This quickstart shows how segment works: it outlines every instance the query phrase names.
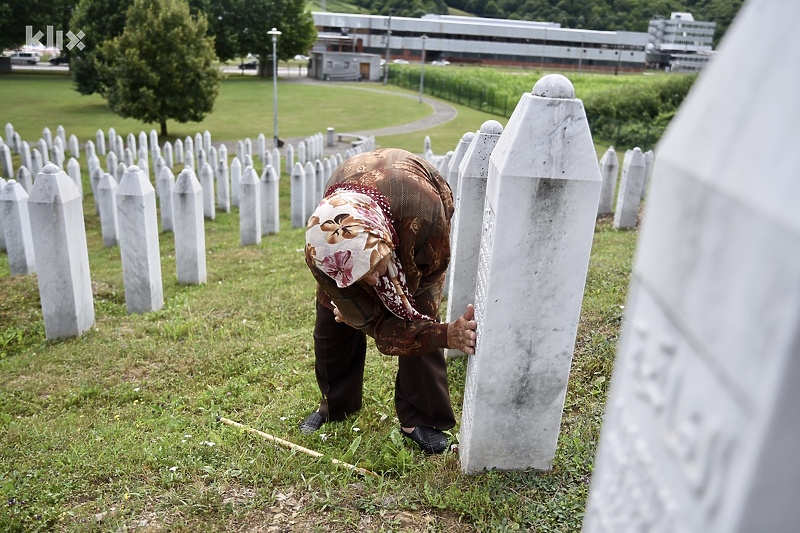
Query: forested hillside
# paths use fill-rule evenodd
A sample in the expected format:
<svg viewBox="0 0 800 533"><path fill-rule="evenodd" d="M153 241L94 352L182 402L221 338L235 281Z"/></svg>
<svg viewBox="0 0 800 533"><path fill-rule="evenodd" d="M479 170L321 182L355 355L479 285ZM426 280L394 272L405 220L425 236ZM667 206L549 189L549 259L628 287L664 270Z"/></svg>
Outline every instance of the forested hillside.
<svg viewBox="0 0 800 533"><path fill-rule="evenodd" d="M429 13L448 14L448 8L460 10L477 16L488 17L556 22L567 28L581 28L599 30L622 30L646 32L651 19L658 17L668 18L672 12L690 12L698 20L716 22L715 46L742 5L743 0L492 0L488 1L482 0L353 0L355 5L374 14L387 15L391 12L395 16L419 17Z"/></svg>

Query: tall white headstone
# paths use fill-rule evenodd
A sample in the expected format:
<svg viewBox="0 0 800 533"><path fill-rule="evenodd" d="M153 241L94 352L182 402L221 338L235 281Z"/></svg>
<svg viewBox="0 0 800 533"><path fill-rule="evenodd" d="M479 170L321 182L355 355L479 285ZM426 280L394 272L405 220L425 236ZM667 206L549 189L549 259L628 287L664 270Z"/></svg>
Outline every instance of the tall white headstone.
<svg viewBox="0 0 800 533"><path fill-rule="evenodd" d="M106 151L105 138L104 132L99 128L96 133L95 142L95 151L96 155L105 155Z"/></svg>
<svg viewBox="0 0 800 533"><path fill-rule="evenodd" d="M200 184L203 190L203 201L204 215L206 219L214 220L216 215L215 194L214 171L208 163L204 163L199 176Z"/></svg>
<svg viewBox="0 0 800 533"><path fill-rule="evenodd" d="M21 185L12 179L4 185L0 185L0 232L4 232L4 241L7 252L11 275L26 275L36 271L33 245L27 201L29 196Z"/></svg>
<svg viewBox="0 0 800 533"><path fill-rule="evenodd" d="M22 165L26 167L32 174L34 169L32 164L31 151L29 144L23 141L20 144L20 154Z"/></svg>
<svg viewBox="0 0 800 533"><path fill-rule="evenodd" d="M67 163L67 170L68 174L75 184L82 197L83 195L83 188L81 172L80 165L77 160L72 156Z"/></svg>
<svg viewBox="0 0 800 533"><path fill-rule="evenodd" d="M179 139L174 140L174 164L185 164L184 162L185 158L183 142Z"/></svg>
<svg viewBox="0 0 800 533"><path fill-rule="evenodd" d="M163 156L166 166L171 169L174 165L174 158L173 145L168 141L163 144Z"/></svg>
<svg viewBox="0 0 800 533"><path fill-rule="evenodd" d="M200 184L191 168L187 166L178 176L173 193L174 234L177 277L179 283L196 285L205 283L207 278L205 244L203 204L203 193Z"/></svg>
<svg viewBox="0 0 800 533"><path fill-rule="evenodd" d="M49 163L36 178L28 202L32 238L37 267L39 289L45 328L46 339L55 339L79 336L94 325L94 308L85 229L83 216L82 199L74 184L67 174Z"/></svg>
<svg viewBox="0 0 800 533"><path fill-rule="evenodd" d="M294 168L295 157L294 156L294 149L291 144L287 144L285 150L286 168L288 173L292 172Z"/></svg>
<svg viewBox="0 0 800 533"><path fill-rule="evenodd" d="M79 143L77 138L73 133L68 139L68 146L70 153L71 157L78 159L80 158L80 150Z"/></svg>
<svg viewBox="0 0 800 533"><path fill-rule="evenodd" d="M104 172L97 186L97 203L100 213L102 239L104 247L113 247L119 245L119 228L116 199L116 193L118 188L118 184L112 175Z"/></svg>
<svg viewBox="0 0 800 533"><path fill-rule="evenodd" d="M452 246L448 280L450 285L448 291L447 322L454 321L466 312L467 304L474 304L482 219L474 214L483 212L488 174L490 156L503 131L502 125L493 119L482 124L478 134L474 136L462 160L459 172L459 195L457 199L455 212L451 225ZM465 355L457 350L446 350L449 357Z"/></svg>
<svg viewBox="0 0 800 533"><path fill-rule="evenodd" d="M239 207L240 233L240 244L243 246L261 243L261 196L259 188L260 184L257 174L251 165L245 168L240 184L240 193L241 195Z"/></svg>
<svg viewBox="0 0 800 533"><path fill-rule="evenodd" d="M203 134L203 145L204 149L207 154L210 153L212 146L212 140L210 132L206 129Z"/></svg>
<svg viewBox="0 0 800 533"><path fill-rule="evenodd" d="M22 166L17 170L16 180L23 188L27 192L25 193L30 193L32 187L33 181L31 173L26 166Z"/></svg>
<svg viewBox="0 0 800 533"><path fill-rule="evenodd" d="M134 165L128 168L119 184L116 193L119 235L126 303L128 314L144 313L161 309L163 305L163 293L155 194L155 190L139 167Z"/></svg>
<svg viewBox="0 0 800 533"><path fill-rule="evenodd" d="M454 198L458 198L459 176L459 170L464 157L475 136L475 132L466 132L459 141L449 162L445 177L450 185Z"/></svg>
<svg viewBox="0 0 800 533"><path fill-rule="evenodd" d="M4 144L0 148L0 162L2 165L1 171L3 176L10 179L14 177L14 169L11 155L11 151L8 145Z"/></svg>
<svg viewBox="0 0 800 533"><path fill-rule="evenodd" d="M279 232L279 178L272 166L266 166L263 171L260 183L261 201L261 229L262 235L274 234Z"/></svg>
<svg viewBox="0 0 800 533"><path fill-rule="evenodd" d="M281 173L281 158L279 150L276 146L272 151L272 165L275 172L279 177Z"/></svg>
<svg viewBox="0 0 800 533"><path fill-rule="evenodd" d="M165 165L161 170L157 178L157 190L160 208L162 231L173 231L174 224L173 192L175 185L175 179L172 170Z"/></svg>
<svg viewBox="0 0 800 533"><path fill-rule="evenodd" d="M291 173L290 206L291 211L290 215L292 228L298 228L305 227L307 222L306 211L306 178L304 169L302 164L297 162L294 166Z"/></svg>
<svg viewBox="0 0 800 533"><path fill-rule="evenodd" d="M231 189L231 202L233 206L238 206L240 201L240 184L242 173L242 164L238 157L234 157L231 163L230 169Z"/></svg>
<svg viewBox="0 0 800 533"><path fill-rule="evenodd" d="M317 186L316 171L315 167L311 162L307 162L304 166L305 180L306 180L305 187L305 209L304 218L307 220L314 211L318 203L316 199L317 191Z"/></svg>
<svg viewBox="0 0 800 533"><path fill-rule="evenodd" d="M117 143L117 136L114 128L110 127L108 130L108 146L107 150L112 151L116 149Z"/></svg>
<svg viewBox="0 0 800 533"><path fill-rule="evenodd" d="M223 160L219 160L217 164L217 203L218 207L221 212L229 213L231 210L231 199L229 177L229 171L227 161Z"/></svg>
<svg viewBox="0 0 800 533"><path fill-rule="evenodd" d="M651 180L654 168L654 154L653 150L649 150L644 153L645 163L645 173L644 184L642 188L641 199L644 200L647 193L649 189L650 180Z"/></svg>
<svg viewBox="0 0 800 533"><path fill-rule="evenodd" d="M719 53L706 67L657 147L658 156L639 239L610 393L603 424L583 529L585 533L612 531L679 531L713 533L794 532L800 522L800 425L795 408L800 400L800 231L800 156L795 143L800 111L800 62L785 61L787 50L800 50L800 2L746 1L724 38ZM742 65L759 65L751 75L742 76Z"/></svg>
<svg viewBox="0 0 800 533"><path fill-rule="evenodd" d="M637 147L632 150L630 157L624 163L623 170L619 187L618 196L613 223L614 229L624 229L637 227L638 219L638 214L645 174L645 163L644 156L640 149Z"/></svg>
<svg viewBox="0 0 800 533"><path fill-rule="evenodd" d="M600 198L598 205L598 215L603 215L613 213L614 196L616 191L617 178L619 173L619 162L615 151L613 147L609 147L602 157L599 163L602 179L602 184Z"/></svg>
<svg viewBox="0 0 800 533"><path fill-rule="evenodd" d="M523 95L491 155L484 208L475 304L478 333L476 353L469 358L464 395L460 448L462 472L475 474L485 470L550 469L554 458L591 249L601 182L595 151L582 102L575 98L573 85L562 75L552 74L539 79L532 92Z"/></svg>

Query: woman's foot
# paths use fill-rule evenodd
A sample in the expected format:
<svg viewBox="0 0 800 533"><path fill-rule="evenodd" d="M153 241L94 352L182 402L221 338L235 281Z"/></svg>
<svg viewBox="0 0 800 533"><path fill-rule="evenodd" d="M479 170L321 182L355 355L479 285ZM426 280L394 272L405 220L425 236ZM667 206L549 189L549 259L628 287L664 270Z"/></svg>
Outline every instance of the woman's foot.
<svg viewBox="0 0 800 533"><path fill-rule="evenodd" d="M300 423L299 428L302 434L310 434L316 432L324 424L325 419L318 411L314 411L305 420Z"/></svg>
<svg viewBox="0 0 800 533"><path fill-rule="evenodd" d="M448 441L444 433L436 429L424 426L419 426L412 428L401 427L401 434L417 443L424 452L431 454L438 454L443 452L447 449Z"/></svg>

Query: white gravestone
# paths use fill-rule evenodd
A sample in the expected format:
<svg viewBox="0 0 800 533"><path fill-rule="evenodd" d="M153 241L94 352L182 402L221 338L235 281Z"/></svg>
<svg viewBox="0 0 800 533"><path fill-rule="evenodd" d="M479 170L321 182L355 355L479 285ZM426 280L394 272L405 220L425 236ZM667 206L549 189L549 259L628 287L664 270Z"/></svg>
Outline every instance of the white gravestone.
<svg viewBox="0 0 800 533"><path fill-rule="evenodd" d="M315 170L315 202L314 209L316 208L316 204L318 204L322 199L325 186L327 180L325 174L324 165L320 159L316 159L314 164ZM312 211L313 214L313 208Z"/></svg>
<svg viewBox="0 0 800 533"><path fill-rule="evenodd" d="M14 169L11 155L11 151L8 145L4 144L0 148L0 162L2 165L1 171L3 176L10 179L14 176Z"/></svg>
<svg viewBox="0 0 800 533"><path fill-rule="evenodd" d="M80 158L80 149L78 140L75 135L70 135L68 142L68 146L70 153L71 157L78 159Z"/></svg>
<svg viewBox="0 0 800 533"><path fill-rule="evenodd" d="M459 172L459 193L451 228L452 241L450 266L448 272L449 284L446 322L454 321L466 311L467 305L474 304L478 265L478 253L480 248L481 218L474 214L483 212L490 156L503 131L502 125L498 121L491 120L483 123L471 143L463 158ZM457 350L446 350L448 357L465 355Z"/></svg>
<svg viewBox="0 0 800 533"><path fill-rule="evenodd" d="M228 161L228 150L226 145L224 144L220 144L218 151L218 159L222 160L223 158L227 163Z"/></svg>
<svg viewBox="0 0 800 533"><path fill-rule="evenodd" d="M96 155L92 155L87 161L88 174L90 179L96 169L101 169L100 159ZM91 190L94 191L94 189Z"/></svg>
<svg viewBox="0 0 800 533"><path fill-rule="evenodd" d="M306 146L306 141L299 141L297 145L296 156L297 154L297 161L304 165L307 161Z"/></svg>
<svg viewBox="0 0 800 533"><path fill-rule="evenodd" d="M217 202L218 208L221 212L230 213L231 211L231 200L229 178L229 171L227 163L225 160L220 160L217 164Z"/></svg>
<svg viewBox="0 0 800 533"><path fill-rule="evenodd" d="M6 249L5 236L3 226L3 220L0 215L0 252L7 251ZM0 176L0 191L1 193L7 182L5 179Z"/></svg>
<svg viewBox="0 0 800 533"><path fill-rule="evenodd" d="M637 147L632 150L629 158L624 162L613 223L614 229L624 229L635 228L638 222L638 214L645 174L645 163L644 156L640 149Z"/></svg>
<svg viewBox="0 0 800 533"><path fill-rule="evenodd" d="M198 164L197 168L201 169L202 172L203 165L207 162L207 155L206 151L202 148L198 148L197 151L197 164ZM212 169L214 168L212 165Z"/></svg>
<svg viewBox="0 0 800 533"><path fill-rule="evenodd" d="M264 133L259 133L257 140L257 154L262 165L266 164L265 163L266 143L266 139Z"/></svg>
<svg viewBox="0 0 800 533"><path fill-rule="evenodd" d="M268 150L265 150L263 159L262 160L262 172L264 167L273 165L272 157L272 153Z"/></svg>
<svg viewBox="0 0 800 533"><path fill-rule="evenodd" d="M97 155L95 144L93 141L90 140L86 142L85 147L85 152L87 160L93 156Z"/></svg>
<svg viewBox="0 0 800 533"><path fill-rule="evenodd" d="M62 147L66 146L67 144L67 140L65 130L63 126L59 125L56 130L56 138L57 138L61 139Z"/></svg>
<svg viewBox="0 0 800 533"><path fill-rule="evenodd" d="M123 153L123 161L126 166L132 166L133 164L133 152L130 148L126 148Z"/></svg>
<svg viewBox="0 0 800 533"><path fill-rule="evenodd" d="M116 195L123 277L127 310L129 314L142 313L159 310L163 307L163 293L155 196L154 188L137 166L132 166L127 169L116 191Z"/></svg>
<svg viewBox="0 0 800 533"><path fill-rule="evenodd" d="M245 150L243 141L239 140L236 144L236 157L242 162L244 162L245 158Z"/></svg>
<svg viewBox="0 0 800 533"><path fill-rule="evenodd" d="M104 132L99 128L96 133L95 144L95 153L98 155L105 155L106 151L105 139Z"/></svg>
<svg viewBox="0 0 800 533"><path fill-rule="evenodd" d="M117 136L116 139L116 146L114 151L118 154L119 157L124 157L125 148L124 145L122 136Z"/></svg>
<svg viewBox="0 0 800 533"><path fill-rule="evenodd" d="M104 247L113 247L119 245L119 227L116 200L116 193L118 185L112 174L104 173L101 178L97 186L97 203L100 213L102 239Z"/></svg>
<svg viewBox="0 0 800 533"><path fill-rule="evenodd" d="M203 134L203 143L204 149L207 154L209 153L212 147L212 141L210 132L206 129Z"/></svg>
<svg viewBox="0 0 800 533"><path fill-rule="evenodd" d="M112 151L116 149L117 143L117 136L114 128L110 127L108 130L108 150Z"/></svg>
<svg viewBox="0 0 800 533"><path fill-rule="evenodd" d="M475 354L469 358L464 395L459 454L463 473L473 474L489 469L511 470L550 469L554 458L594 232L601 181L595 150L582 102L574 97L574 86L562 75L550 74L537 81L532 93L524 93L491 155L484 208L475 303L478 336Z"/></svg>
<svg viewBox="0 0 800 533"><path fill-rule="evenodd" d="M47 127L44 127L42 134L42 140L45 142L46 150L42 151L42 153L47 152L49 155L49 151L52 149L53 143L53 138L51 130Z"/></svg>
<svg viewBox="0 0 800 533"><path fill-rule="evenodd" d="M129 166L134 166L132 165L126 166L124 163L120 162L117 166L115 172L111 174L114 175L116 180L121 181Z"/></svg>
<svg viewBox="0 0 800 533"><path fill-rule="evenodd" d="M44 139L39 139L38 144L38 151L40 155L42 167L50 162L50 149L47 143Z"/></svg>
<svg viewBox="0 0 800 533"><path fill-rule="evenodd" d="M33 168L31 156L31 151L30 147L28 143L23 141L20 148L20 154L22 165L26 167L33 174Z"/></svg>
<svg viewBox="0 0 800 533"><path fill-rule="evenodd" d="M323 190L332 174L331 158L325 158L323 161ZM324 189L323 194L324 196Z"/></svg>
<svg viewBox="0 0 800 533"><path fill-rule="evenodd" d="M97 189L102 178L104 173L101 167L96 167L92 172L90 176L90 184L92 191L95 208L95 212L98 216L100 214L100 210L99 206Z"/></svg>
<svg viewBox="0 0 800 533"><path fill-rule="evenodd" d="M197 132L194 138L194 152L196 155L199 154L201 149L205 151L204 149L203 138L201 134ZM202 166L197 159L197 168L202 168Z"/></svg>
<svg viewBox="0 0 800 533"><path fill-rule="evenodd" d="M279 177L275 172L272 166L266 166L263 171L260 183L261 203L261 229L262 235L266 235L278 233L279 229Z"/></svg>
<svg viewBox="0 0 800 533"><path fill-rule="evenodd" d="M139 135L138 136L138 144L137 148L139 152L142 150L147 150L148 144L148 136L144 131L140 131Z"/></svg>
<svg viewBox="0 0 800 533"><path fill-rule="evenodd" d="M203 190L203 206L205 219L215 220L216 213L215 198L215 194L214 171L208 163L204 163L200 170L199 178L200 184Z"/></svg>
<svg viewBox="0 0 800 533"><path fill-rule="evenodd" d="M292 172L294 168L295 157L294 156L294 150L293 145L287 144L285 149L285 153L286 167L288 173Z"/></svg>
<svg viewBox="0 0 800 533"><path fill-rule="evenodd" d="M163 157L159 155L157 158L154 158L154 171L155 185L157 197L159 201L159 206L162 196L159 191L159 187L158 178L160 177L162 170L166 167L166 163Z"/></svg>
<svg viewBox="0 0 800 533"><path fill-rule="evenodd" d="M184 165L193 169L194 171L195 160L193 150L192 148L186 148L184 151Z"/></svg>
<svg viewBox="0 0 800 533"><path fill-rule="evenodd" d="M107 153L106 160L106 171L113 175L116 171L117 166L119 161L117 156L115 152L111 151Z"/></svg>
<svg viewBox="0 0 800 533"><path fill-rule="evenodd" d="M184 160L185 162L185 156L183 143L180 138L174 141L174 163L180 165L185 165Z"/></svg>
<svg viewBox="0 0 800 533"><path fill-rule="evenodd" d="M45 164L41 155L38 149L34 148L31 154L31 171L33 175L37 176L42 170Z"/></svg>
<svg viewBox="0 0 800 533"><path fill-rule="evenodd" d="M272 151L272 165L275 172L279 177L281 173L281 158L279 150L276 146Z"/></svg>
<svg viewBox="0 0 800 533"><path fill-rule="evenodd" d="M39 290L45 328L45 335L48 340L79 336L94 325L94 314L92 290L86 236L83 216L82 199L71 179L54 165L48 164L36 178L28 202L32 238L37 267Z"/></svg>
<svg viewBox="0 0 800 533"><path fill-rule="evenodd" d="M169 142L165 142L163 146L163 156L166 166L171 169L174 165L174 160L173 145Z"/></svg>
<svg viewBox="0 0 800 533"><path fill-rule="evenodd" d="M297 162L292 170L291 177L290 204L290 210L291 224L292 228L299 228L306 227L307 217L305 216L306 204L306 178L304 169L302 164Z"/></svg>
<svg viewBox="0 0 800 533"><path fill-rule="evenodd" d="M466 132L459 141L446 169L445 177L450 185L454 199L458 197L459 177L459 169L462 161L475 135L475 132Z"/></svg>
<svg viewBox="0 0 800 533"><path fill-rule="evenodd" d="M68 174L75 184L82 197L83 195L83 188L81 172L80 165L77 160L72 156L67 163L67 172Z"/></svg>
<svg viewBox="0 0 800 533"><path fill-rule="evenodd" d="M13 135L15 131L12 124L8 122L5 126L5 128L6 140L7 144L11 144Z"/></svg>
<svg viewBox="0 0 800 533"><path fill-rule="evenodd" d="M315 167L311 162L307 162L304 166L305 178L306 181L305 186L305 209L304 218L307 220L314 211L318 203L316 199L317 190L316 189L317 183Z"/></svg>
<svg viewBox="0 0 800 533"><path fill-rule="evenodd" d="M29 195L19 183L12 179L4 185L0 185L0 232L4 232L4 238L11 275L25 275L35 272L35 261L27 200Z"/></svg>
<svg viewBox="0 0 800 533"><path fill-rule="evenodd" d="M137 152L136 151L136 139L133 133L129 133L126 138L126 143L125 147L133 153Z"/></svg>
<svg viewBox="0 0 800 533"><path fill-rule="evenodd" d="M240 244L243 246L261 243L261 196L259 188L260 184L257 174L251 165L245 168L240 184L240 193L241 195L239 207L240 237Z"/></svg>
<svg viewBox="0 0 800 533"><path fill-rule="evenodd" d="M600 160L599 164L602 178L602 184L600 198L598 205L598 216L613 213L614 195L616 191L617 178L619 173L619 162L615 151L613 147L609 147Z"/></svg>
<svg viewBox="0 0 800 533"><path fill-rule="evenodd" d="M639 238L609 399L605 413L583 529L584 533L627 531L697 532L710 533L795 532L800 522L800 421L797 416L800 375L800 214L796 201L800 196L800 156L795 142L800 113L800 62L785 60L787 50L800 50L800 2L746 1L724 38L718 55L706 66L658 146L658 157ZM742 65L759 65L754 75L742 76Z"/></svg>
<svg viewBox="0 0 800 533"><path fill-rule="evenodd" d="M185 168L178 176L173 193L173 202L175 253L178 283L196 285L205 283L207 278L204 225L203 202L203 193L200 184L191 168Z"/></svg>
<svg viewBox="0 0 800 533"><path fill-rule="evenodd" d="M645 163L645 175L644 184L642 188L641 199L644 200L647 193L649 189L650 182L654 168L654 154L653 150L649 150L644 153Z"/></svg>
<svg viewBox="0 0 800 533"><path fill-rule="evenodd" d="M159 147L158 136L158 134L155 129L151 129L149 133L149 150L151 151L155 151L155 149Z"/></svg>
<svg viewBox="0 0 800 533"><path fill-rule="evenodd" d="M244 152L245 156L249 155L252 159L252 142L250 138L245 138L244 143Z"/></svg>
<svg viewBox="0 0 800 533"><path fill-rule="evenodd" d="M30 193L32 186L33 182L31 173L26 166L21 166L18 170L16 176L16 181L22 186L26 193Z"/></svg>
<svg viewBox="0 0 800 533"><path fill-rule="evenodd" d="M60 168L64 169L64 162L65 156L62 147L57 143L53 150L53 155L52 162Z"/></svg>
<svg viewBox="0 0 800 533"><path fill-rule="evenodd" d="M157 190L160 208L162 231L174 231L174 221L173 192L175 185L175 179L172 170L166 165L160 172L157 179Z"/></svg>
<svg viewBox="0 0 800 533"><path fill-rule="evenodd" d="M230 168L231 192L231 202L233 206L238 206L240 202L240 184L242 173L242 165L238 157L234 157L231 163Z"/></svg>

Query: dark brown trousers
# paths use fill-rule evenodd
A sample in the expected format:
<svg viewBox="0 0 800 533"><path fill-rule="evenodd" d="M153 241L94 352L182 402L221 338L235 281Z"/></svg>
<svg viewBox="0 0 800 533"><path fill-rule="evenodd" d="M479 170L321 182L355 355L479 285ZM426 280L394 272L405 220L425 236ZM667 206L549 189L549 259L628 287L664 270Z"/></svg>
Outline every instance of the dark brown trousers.
<svg viewBox="0 0 800 533"><path fill-rule="evenodd" d="M317 301L314 337L316 379L322 395L319 410L326 420L337 421L359 410L362 405L364 367L367 345L366 336L362 331L335 321L333 312ZM442 350L438 349L418 357L398 357L398 369L395 386L395 407L400 424L405 427L426 426L442 430L451 429L456 424L451 405L447 381L446 361Z"/></svg>

